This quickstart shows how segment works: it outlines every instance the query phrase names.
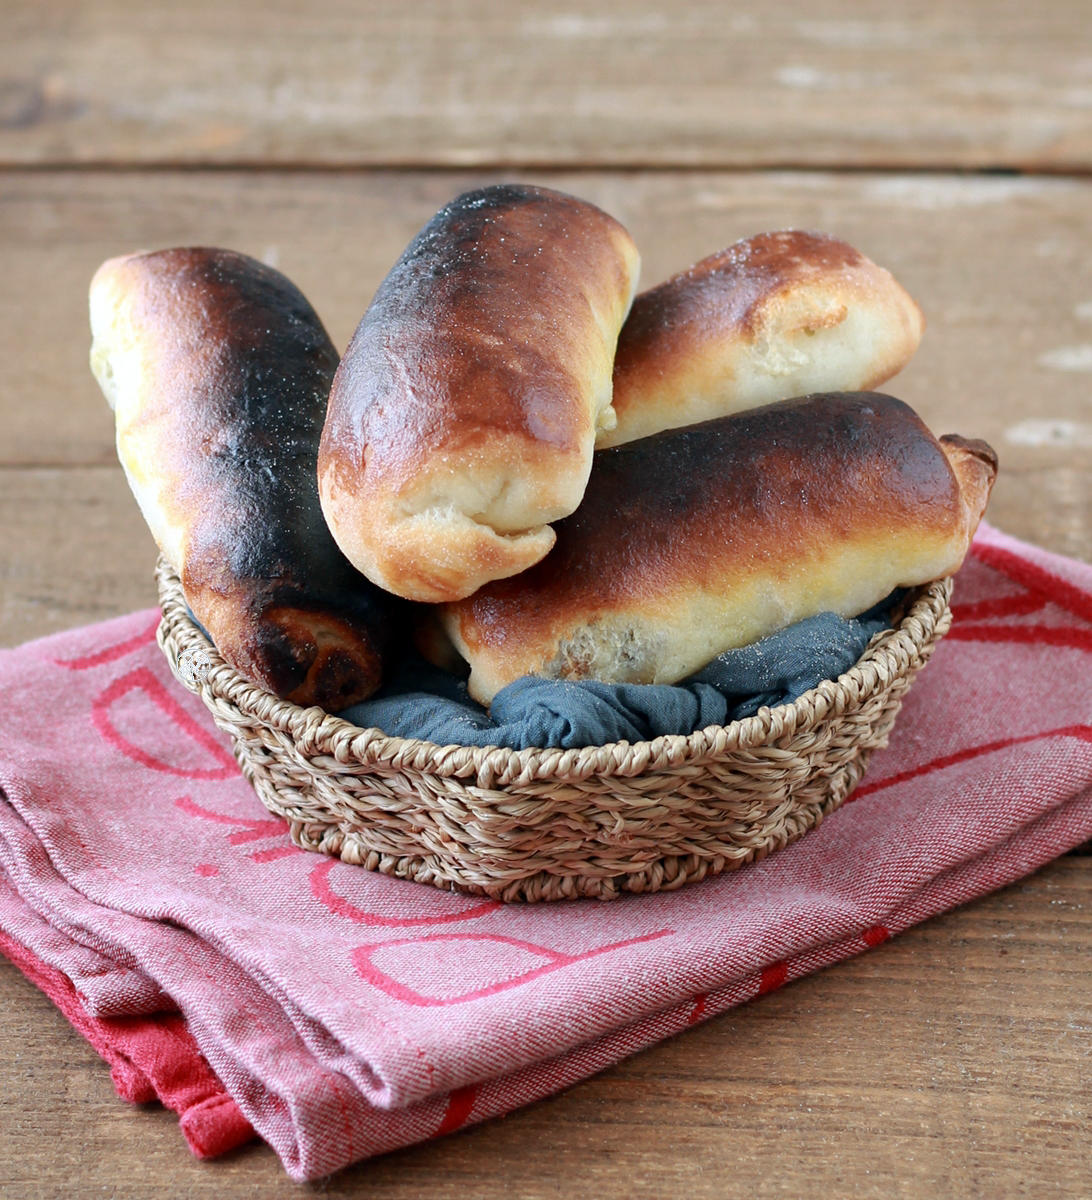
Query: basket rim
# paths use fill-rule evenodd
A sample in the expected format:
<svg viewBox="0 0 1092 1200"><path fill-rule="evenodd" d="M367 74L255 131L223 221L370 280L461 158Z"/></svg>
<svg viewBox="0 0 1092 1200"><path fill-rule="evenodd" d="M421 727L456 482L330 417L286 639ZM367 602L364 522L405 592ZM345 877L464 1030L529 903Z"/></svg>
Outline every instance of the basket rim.
<svg viewBox="0 0 1092 1200"><path fill-rule="evenodd" d="M657 765L681 766L721 754L758 748L823 719L830 711L866 701L880 687L889 686L875 664L884 658L904 665L944 631L938 629L947 610L952 588L951 575L923 585L897 626L877 633L856 663L835 680L824 680L789 704L760 708L757 714L723 725L711 725L687 735L665 735L643 742L622 741L572 749L531 747L521 750L498 746L441 745L430 741L389 735L378 728L357 726L316 706L305 708L266 692L230 666L191 618L186 607L178 573L162 555L155 569L162 615L156 638L176 678L214 711L225 703L289 736L310 755L326 751L341 765L381 763L427 771L440 775L519 778L524 781L591 776L633 776ZM203 650L213 663L204 680L192 685L178 674L177 657L187 649Z"/></svg>

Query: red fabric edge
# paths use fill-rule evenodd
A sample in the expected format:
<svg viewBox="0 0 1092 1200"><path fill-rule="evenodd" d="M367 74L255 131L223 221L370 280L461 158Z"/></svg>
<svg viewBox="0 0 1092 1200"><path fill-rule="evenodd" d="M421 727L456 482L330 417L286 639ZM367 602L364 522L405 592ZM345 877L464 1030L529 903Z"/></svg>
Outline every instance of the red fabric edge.
<svg viewBox="0 0 1092 1200"><path fill-rule="evenodd" d="M180 1126L194 1155L202 1159L223 1154L257 1135L202 1056L179 1014L137 1018L100 1019L88 1016L71 981L0 930L0 951L36 986L46 994L108 1064L119 1096L140 1104L157 1098L180 1115ZM877 925L838 944L814 948L787 961L771 964L757 975L716 993L703 993L679 1007L682 1028L879 944L904 929L1016 880L1083 840L1090 830L1082 826L1082 835L1071 843L1072 829L1062 844L1054 827L1049 851L1033 846L1020 866L1008 860L1022 858L1014 844L995 848L980 860L932 884L892 922L893 929ZM667 1029L623 1047L606 1047L634 1032L628 1028L602 1038L603 1046L579 1047L556 1060L516 1072L510 1077L458 1089L429 1103L439 1106L441 1117L434 1138L522 1106L555 1092L671 1035ZM1089 593L1001 545L979 540L971 551L986 565L1035 590L1050 588L1065 609L1085 620ZM519 1097L490 1095L517 1079L522 1085ZM1042 817L1035 825L1066 826L1057 810ZM1060 807L1067 808L1090 797L1085 793ZM1011 540L988 530L999 542Z"/></svg>
<svg viewBox="0 0 1092 1200"><path fill-rule="evenodd" d="M240 1146L257 1135L202 1056L182 1017L177 1014L120 1018L94 1018L88 1015L73 984L63 973L45 963L19 942L0 930L0 952L33 984L41 990L108 1064L117 1095L132 1103L148 1103L157 1100L180 1115L180 1128L192 1152L199 1158L215 1157Z"/></svg>

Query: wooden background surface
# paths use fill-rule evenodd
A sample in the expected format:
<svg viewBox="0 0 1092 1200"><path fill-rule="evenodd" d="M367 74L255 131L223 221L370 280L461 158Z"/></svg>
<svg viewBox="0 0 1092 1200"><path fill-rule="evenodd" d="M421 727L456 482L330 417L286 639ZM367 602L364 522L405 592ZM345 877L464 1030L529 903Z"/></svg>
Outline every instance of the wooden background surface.
<svg viewBox="0 0 1092 1200"><path fill-rule="evenodd" d="M3 160L13 163L383 165L808 166L956 169L1000 167L1083 171L1092 159L1092 8L1078 0L765 0L759 3L554 0L309 0L195 0L167 3L138 0L5 0L0 55L0 120L5 126Z"/></svg>
<svg viewBox="0 0 1092 1200"><path fill-rule="evenodd" d="M830 229L893 270L923 306L930 324L919 356L889 389L915 405L934 430L988 438L1003 458L989 519L1008 532L1092 562L1092 7L1074 0L919 3L618 4L445 3L163 3L0 0L0 619L0 646L154 603L152 544L115 462L110 415L87 370L86 283L108 254L180 243L221 243L267 259L300 283L342 347L380 280L422 221L458 191L488 180L528 178L588 197L622 219L642 247L646 286L743 235L788 225ZM519 1114L352 1169L316 1189L337 1196L780 1196L1086 1196L1092 1147L1092 858L1066 857L1017 886L925 925L866 955L752 1003ZM45 1000L4 962L0 984L0 1196L275 1196L300 1194L261 1145L211 1165L192 1161L169 1113L133 1110L114 1097L106 1068Z"/></svg>

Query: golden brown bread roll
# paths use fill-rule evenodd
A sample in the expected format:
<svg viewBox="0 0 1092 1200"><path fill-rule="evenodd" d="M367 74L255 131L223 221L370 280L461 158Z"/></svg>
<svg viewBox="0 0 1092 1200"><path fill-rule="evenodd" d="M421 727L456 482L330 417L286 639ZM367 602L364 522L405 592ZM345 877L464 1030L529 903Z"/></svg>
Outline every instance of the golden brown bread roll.
<svg viewBox="0 0 1092 1200"><path fill-rule="evenodd" d="M924 325L920 309L890 274L844 242L822 233L786 231L759 235L737 243L637 297L619 338L614 373L615 428L601 432L598 444L602 448L792 397L818 392L872 390L901 370L919 345Z"/></svg>
<svg viewBox="0 0 1092 1200"><path fill-rule="evenodd" d="M433 601L461 598L488 581L520 572L544 556L555 541L549 523L572 512L580 502L591 466L596 431L612 424L611 375L617 335L632 300L640 258L624 227L593 205L543 188L506 184L469 193L451 202L422 229L381 285L348 348L334 381L319 457L320 495L328 524L346 556L374 582L403 597Z"/></svg>
<svg viewBox="0 0 1092 1200"><path fill-rule="evenodd" d="M183 248L116 258L102 264L91 283L92 369L116 415L118 453L138 503L164 555L179 573L188 604L227 661L259 686L301 704L340 709L367 697L378 686L396 628L396 601L363 578L339 552L323 520L317 493L316 459L327 394L339 359L326 331L303 295L280 273L240 254L215 249Z"/></svg>
<svg viewBox="0 0 1092 1200"><path fill-rule="evenodd" d="M988 445L951 436L937 441L908 406L888 396L864 393L812 395L658 435L598 453L582 507L557 526L557 544L548 557L519 577L492 583L471 597L436 610L450 640L471 666L470 695L487 704L498 690L522 676L672 684L696 671L726 649L742 646L825 610L849 617L867 610L895 589L944 577L959 567L981 516L996 472L996 457Z"/></svg>

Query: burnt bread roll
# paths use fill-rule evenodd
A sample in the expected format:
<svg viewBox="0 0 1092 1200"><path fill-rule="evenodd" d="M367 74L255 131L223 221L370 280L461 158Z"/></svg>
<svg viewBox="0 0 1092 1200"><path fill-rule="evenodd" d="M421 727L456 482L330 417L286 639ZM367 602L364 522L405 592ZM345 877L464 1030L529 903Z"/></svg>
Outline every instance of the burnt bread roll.
<svg viewBox="0 0 1092 1200"><path fill-rule="evenodd" d="M849 618L867 610L896 589L942 578L959 568L984 509L996 471L996 456L986 444L951 436L936 440L908 405L883 394L812 395L658 435L598 453L582 507L557 526L557 544L548 557L520 577L492 583L472 596L435 610L451 642L470 665L469 693L484 704L500 689L526 674L555 679L671 684L688 676L728 649L745 645L826 610Z"/></svg>
<svg viewBox="0 0 1092 1200"><path fill-rule="evenodd" d="M334 381L318 461L321 502L328 524L345 555L368 577L390 592L419 601L461 599L488 581L521 572L547 554L555 539L549 523L576 510L588 479L597 431L612 425L612 369L617 335L632 301L640 259L632 240L619 223L591 204L544 188L505 184L468 193L449 203L422 229L379 288L347 350Z"/></svg>
<svg viewBox="0 0 1092 1200"><path fill-rule="evenodd" d="M282 274L248 257L220 249L180 248L110 259L99 268L91 284L92 370L115 412L118 454L136 499L161 550L180 576L187 603L227 661L255 684L299 704L339 709L365 698L378 687L396 634L400 604L361 576L341 554L324 523L317 492L317 453L327 396L339 358L322 324L301 292Z"/></svg>
<svg viewBox="0 0 1092 1200"><path fill-rule="evenodd" d="M825 234L792 230L758 235L735 244L636 297L619 339L614 372L615 427L600 434L601 448L785 399L818 392L873 390L902 369L916 350L925 325L919 307L889 273L844 242Z"/></svg>

